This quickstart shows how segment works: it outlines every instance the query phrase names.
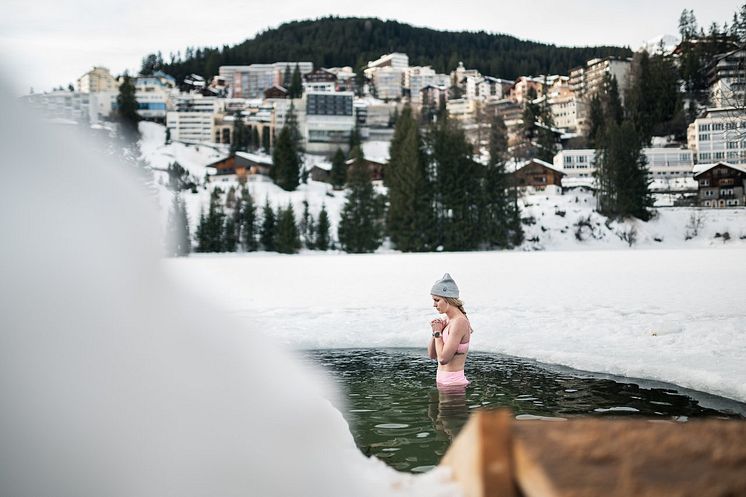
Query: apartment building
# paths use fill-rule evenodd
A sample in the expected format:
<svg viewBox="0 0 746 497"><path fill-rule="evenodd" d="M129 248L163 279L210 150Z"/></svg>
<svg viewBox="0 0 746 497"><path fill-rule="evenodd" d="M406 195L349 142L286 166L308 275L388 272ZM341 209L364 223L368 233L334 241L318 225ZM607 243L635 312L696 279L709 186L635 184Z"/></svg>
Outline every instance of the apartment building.
<svg viewBox="0 0 746 497"><path fill-rule="evenodd" d="M387 54L374 61L369 61L366 71L379 68L390 67L396 69L404 70L409 67L409 59L406 54L394 52L394 53Z"/></svg>
<svg viewBox="0 0 746 497"><path fill-rule="evenodd" d="M221 101L216 97L205 97L199 94L183 94L175 98L174 106L176 110L167 112L166 117L166 124L170 131L172 140L190 143L205 143L214 141L216 125L216 120L222 117L217 113L221 110Z"/></svg>
<svg viewBox="0 0 746 497"><path fill-rule="evenodd" d="M708 71L708 82L711 106L718 108L737 106L743 108L746 101L746 49L740 48L718 56L711 64Z"/></svg>
<svg viewBox="0 0 746 497"><path fill-rule="evenodd" d="M231 85L231 96L238 98L259 99L263 98L265 90L277 85L283 87L286 68L290 68L291 74L297 65L302 76L312 72L314 65L310 62L277 62L272 64L253 64L246 66L220 66L219 75L225 78L227 83Z"/></svg>
<svg viewBox="0 0 746 497"><path fill-rule="evenodd" d="M404 87L409 90L410 101L414 103L422 103L422 90L428 86L448 86L450 80L448 76L444 74L438 74L429 66L416 66L407 68L404 74Z"/></svg>
<svg viewBox="0 0 746 497"><path fill-rule="evenodd" d="M135 96L138 106L138 113L143 119L161 120L165 120L166 114L171 106L170 98L173 87L168 84L164 79L156 76L139 76L133 80L135 88Z"/></svg>
<svg viewBox="0 0 746 497"><path fill-rule="evenodd" d="M545 97L553 118L555 127L563 129L572 132L577 131L578 127L577 115L578 103L574 92L569 85L569 77L565 76L553 76L546 89L546 93Z"/></svg>
<svg viewBox="0 0 746 497"><path fill-rule="evenodd" d="M87 72L77 80L78 91L82 93L115 92L119 90L119 85L116 80L111 74L108 68L100 66L95 66L92 70Z"/></svg>
<svg viewBox="0 0 746 497"><path fill-rule="evenodd" d="M689 127L687 135L689 139L689 147L694 153L696 163L715 163L721 161L725 161L731 164L746 164L746 113L743 109L725 108L708 109L703 116L696 119Z"/></svg>
<svg viewBox="0 0 746 497"><path fill-rule="evenodd" d="M616 79L618 85L620 97L623 104L625 91L628 86L631 67L631 60L611 57L600 59L591 59L583 66L571 69L569 77L569 85L576 98L576 110L578 130L584 132L588 125L591 98L604 89L604 81L607 74Z"/></svg>
<svg viewBox="0 0 746 497"><path fill-rule="evenodd" d="M313 153L333 153L337 148L344 147L348 142L355 125L355 114L353 110L353 102L354 94L350 92L309 92L304 96L305 102L305 130L301 130L306 140L306 151Z"/></svg>
<svg viewBox="0 0 746 497"><path fill-rule="evenodd" d="M329 68L326 70L332 73L337 77L337 86L336 91L355 91L357 84L357 76L350 66Z"/></svg>
<svg viewBox="0 0 746 497"><path fill-rule="evenodd" d="M509 90L508 97L513 101L517 103L522 104L526 101L531 90L535 93L536 97L535 98L542 95L546 78L543 76L536 77L530 76L520 76L514 83Z"/></svg>
<svg viewBox="0 0 746 497"><path fill-rule="evenodd" d="M20 101L24 103L47 119L62 120L73 122L84 123L94 122L95 109L91 105L91 94L87 93L63 90L53 91L54 92L32 94L21 97Z"/></svg>
<svg viewBox="0 0 746 497"><path fill-rule="evenodd" d="M694 165L693 154L689 149L658 147L648 147L643 149L648 165L649 175L653 178L674 178L691 177ZM568 178L591 178L596 171L595 162L596 149L579 149L577 150L564 150L555 155L553 162L554 166L566 173Z"/></svg>
<svg viewBox="0 0 746 497"><path fill-rule="evenodd" d="M400 100L403 94L403 82L405 70L392 67L381 67L374 70L370 73L373 86L373 92L376 98L387 101L390 100Z"/></svg>

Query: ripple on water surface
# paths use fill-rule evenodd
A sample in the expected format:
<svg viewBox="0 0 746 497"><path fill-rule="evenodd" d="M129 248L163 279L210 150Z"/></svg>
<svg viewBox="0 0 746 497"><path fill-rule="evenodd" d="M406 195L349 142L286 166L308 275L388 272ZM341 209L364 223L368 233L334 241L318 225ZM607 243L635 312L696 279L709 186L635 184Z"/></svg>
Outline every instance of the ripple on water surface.
<svg viewBox="0 0 746 497"><path fill-rule="evenodd" d="M569 417L585 415L601 417L642 417L651 419L680 421L703 416L740 417L740 413L746 412L746 405L731 402L735 410L718 411L701 406L698 401L671 388L642 388L636 384L619 382L585 373L554 369L527 360L499 355L473 352L469 354L466 373L471 383L465 392L441 392L434 387L435 363L418 350L406 349L361 350L341 349L308 351L304 355L327 370L345 393L345 405L338 406L347 420L356 443L365 455L374 455L396 469L411 472L425 472L436 465L475 408L510 408L518 419L548 419L560 421Z"/></svg>

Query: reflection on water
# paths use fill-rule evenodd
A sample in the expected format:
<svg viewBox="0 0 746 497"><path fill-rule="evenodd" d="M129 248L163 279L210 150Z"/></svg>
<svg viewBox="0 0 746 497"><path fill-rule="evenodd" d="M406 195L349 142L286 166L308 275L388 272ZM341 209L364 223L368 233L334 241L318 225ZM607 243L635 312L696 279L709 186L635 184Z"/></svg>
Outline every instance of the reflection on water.
<svg viewBox="0 0 746 497"><path fill-rule="evenodd" d="M424 351L408 349L360 350L341 349L304 352L306 357L328 370L346 394L346 406L338 406L347 420L357 445L366 455L374 455L398 470L416 472L426 471L438 463L452 441L466 422L471 411L476 408L509 407L519 419L562 418L583 415L614 417L630 416L681 421L702 416L741 417L746 410L746 405L731 401L723 401L727 408L720 410L703 407L698 401L671 388L642 388L635 384L618 382L571 370L555 370L530 361L493 354L470 352L466 374L471 383L465 390L438 390L435 386L435 362L426 357Z"/></svg>

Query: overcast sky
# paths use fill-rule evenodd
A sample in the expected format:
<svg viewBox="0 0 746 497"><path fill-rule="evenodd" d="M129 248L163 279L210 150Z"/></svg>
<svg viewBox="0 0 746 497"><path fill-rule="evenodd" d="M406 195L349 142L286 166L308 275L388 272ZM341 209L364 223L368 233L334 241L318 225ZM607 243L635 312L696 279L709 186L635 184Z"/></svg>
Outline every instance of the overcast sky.
<svg viewBox="0 0 746 497"><path fill-rule="evenodd" d="M573 0L562 2L551 0L524 0L516 2L499 2L495 0L472 0L457 7L457 3L417 0L383 0L352 2L348 0L330 0L323 2L272 2L253 0L134 0L112 2L107 0L34 0L4 0L0 22L0 78L18 94L27 93L32 86L37 92L74 81L94 65L104 65L117 74L127 69L134 74L139 68L142 57L158 50L166 54L192 46L215 46L238 43L268 28L276 27L283 22L333 15L346 16L370 16L439 29L456 30L481 30L561 45L616 45L637 48L644 42L662 34L677 35L678 16L684 8L693 9L700 25L707 27L714 21L729 23L740 2L720 0L692 0L685 2L670 0Z"/></svg>

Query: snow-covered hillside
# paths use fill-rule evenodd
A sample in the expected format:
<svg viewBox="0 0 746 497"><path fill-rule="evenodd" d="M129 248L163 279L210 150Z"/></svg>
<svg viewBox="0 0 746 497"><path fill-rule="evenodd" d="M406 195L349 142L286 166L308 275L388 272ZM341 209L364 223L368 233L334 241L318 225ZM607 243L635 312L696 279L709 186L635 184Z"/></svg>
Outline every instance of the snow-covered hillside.
<svg viewBox="0 0 746 497"><path fill-rule="evenodd" d="M631 247L666 248L746 247L746 211L739 209L660 208L653 219L647 223L638 220L612 221L594 211L595 199L591 193L580 189L563 195L546 193L526 195L519 201L525 234L525 240L520 250L621 249ZM226 146L185 145L180 143L165 144L165 127L144 121L141 125L142 136L141 149L143 157L155 170L163 222L165 223L173 195L166 187L168 179L165 169L175 160L201 183L207 172L207 165L228 155ZM344 192L335 191L327 184L310 180L292 192L284 191L265 178L256 177L247 183L247 187L258 207L268 201L275 208L292 204L297 216L301 215L304 200L308 202L311 215L317 216L323 204L328 212L334 234L344 200ZM197 193L183 192L191 227L194 234L202 211L208 208L211 189L218 187L226 192L231 186L239 188L238 182L232 181L212 181L207 187L199 186ZM370 152L378 158L385 158L388 154L379 141L370 147ZM308 156L306 162L311 164L325 159L318 156Z"/></svg>

